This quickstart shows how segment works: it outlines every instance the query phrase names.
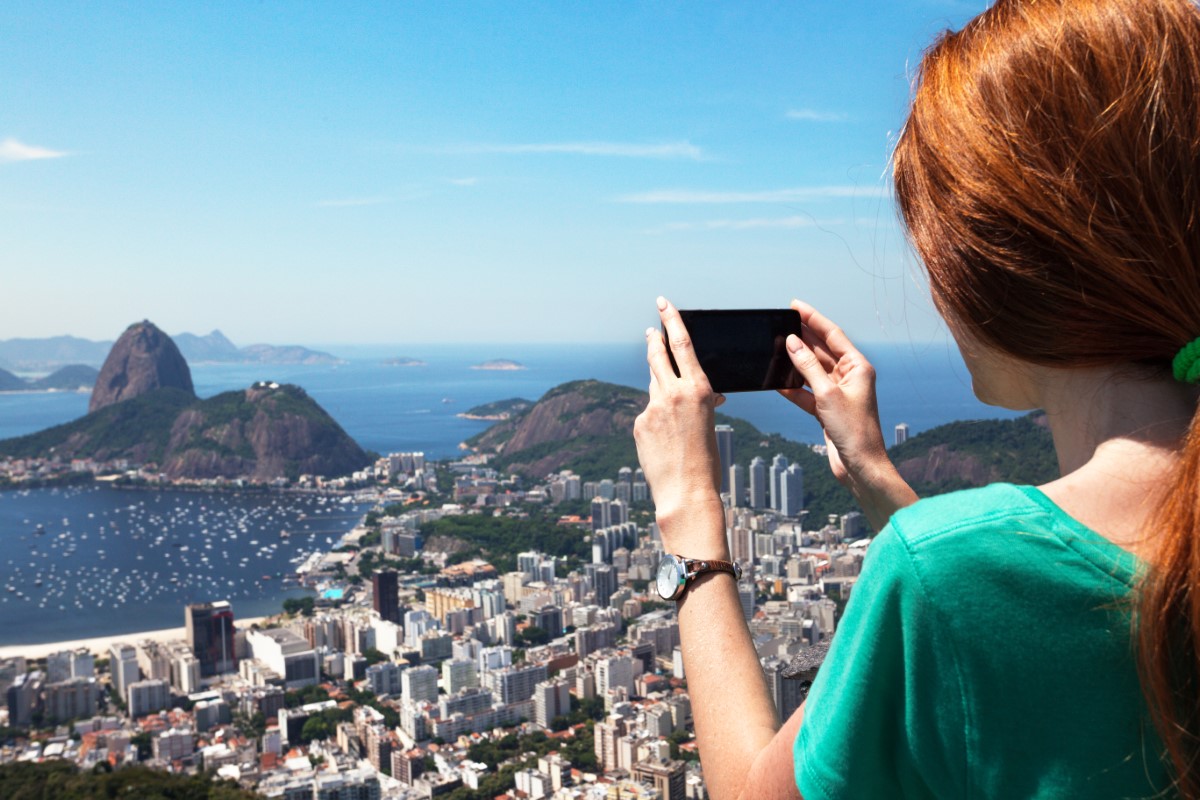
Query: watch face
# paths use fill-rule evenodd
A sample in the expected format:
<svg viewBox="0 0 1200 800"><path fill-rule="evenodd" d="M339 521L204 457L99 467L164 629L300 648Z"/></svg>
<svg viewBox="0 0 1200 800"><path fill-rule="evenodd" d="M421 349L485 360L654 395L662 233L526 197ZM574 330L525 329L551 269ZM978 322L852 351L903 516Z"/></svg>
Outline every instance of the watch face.
<svg viewBox="0 0 1200 800"><path fill-rule="evenodd" d="M674 599L681 585L686 580L683 572L684 566L681 559L672 555L665 555L660 563L656 580L656 587L660 596L665 599Z"/></svg>

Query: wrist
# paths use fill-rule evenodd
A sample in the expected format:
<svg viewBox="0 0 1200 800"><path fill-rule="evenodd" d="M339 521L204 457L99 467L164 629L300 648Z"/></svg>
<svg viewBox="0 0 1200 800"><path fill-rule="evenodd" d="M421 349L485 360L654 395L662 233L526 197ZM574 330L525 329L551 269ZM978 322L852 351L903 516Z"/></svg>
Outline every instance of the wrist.
<svg viewBox="0 0 1200 800"><path fill-rule="evenodd" d="M665 551L689 558L729 560L729 552L725 529L725 508L719 497L715 494L668 507L657 507L656 517Z"/></svg>
<svg viewBox="0 0 1200 800"><path fill-rule="evenodd" d="M849 487L851 491L877 531L881 529L896 511L915 502L919 498L888 458L884 458L874 464L869 472L859 474Z"/></svg>

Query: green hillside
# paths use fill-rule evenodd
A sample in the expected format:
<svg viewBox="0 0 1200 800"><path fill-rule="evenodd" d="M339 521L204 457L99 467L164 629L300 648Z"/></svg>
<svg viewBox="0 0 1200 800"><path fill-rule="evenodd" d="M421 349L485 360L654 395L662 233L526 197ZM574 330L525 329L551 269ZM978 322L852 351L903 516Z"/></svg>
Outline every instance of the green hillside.
<svg viewBox="0 0 1200 800"><path fill-rule="evenodd" d="M546 467L573 470L587 482L616 477L618 468L638 465L632 430L633 418L647 400L645 393L628 387L592 381L576 381L550 389L533 407L474 436L467 443L482 452L497 452L492 464L502 471L515 471L534 481L546 475ZM1038 484L1052 479L1059 474L1050 436L1037 414L1016 419L955 422L919 434L888 453L920 495L935 494L997 481ZM808 524L818 527L830 515L840 515L857 508L851 494L834 479L825 456L814 451L812 445L761 432L747 421L717 413L716 421L734 428L735 463L748 467L753 457L760 456L768 463L779 453L804 471L805 507L809 510ZM589 428L581 421L600 419Z"/></svg>
<svg viewBox="0 0 1200 800"><path fill-rule="evenodd" d="M28 435L0 441L0 454L22 458L45 457L57 454L69 457L92 457L102 459L128 457L143 461L161 461L170 437L172 424L182 411L198 401L182 389L162 388L129 400L106 407L84 417Z"/></svg>

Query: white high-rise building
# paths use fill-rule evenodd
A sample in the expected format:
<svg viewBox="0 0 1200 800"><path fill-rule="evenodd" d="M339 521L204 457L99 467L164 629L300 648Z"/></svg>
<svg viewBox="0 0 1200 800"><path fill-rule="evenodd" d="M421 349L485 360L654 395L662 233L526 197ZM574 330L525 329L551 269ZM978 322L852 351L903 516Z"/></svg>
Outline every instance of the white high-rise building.
<svg viewBox="0 0 1200 800"><path fill-rule="evenodd" d="M602 697L608 691L618 688L624 688L629 696L634 694L634 659L630 656L614 656L614 657L598 659L595 665L596 692Z"/></svg>
<svg viewBox="0 0 1200 800"><path fill-rule="evenodd" d="M126 698L130 718L137 718L165 708L170 704L170 686L167 680L153 679L131 683L128 688Z"/></svg>
<svg viewBox="0 0 1200 800"><path fill-rule="evenodd" d="M756 456L750 463L749 472L749 504L752 509L760 510L766 507L768 492L768 476L766 462L760 457Z"/></svg>
<svg viewBox="0 0 1200 800"><path fill-rule="evenodd" d="M731 507L743 507L746 502L747 488L746 469L740 465L735 464L730 467L728 479L730 500L729 503Z"/></svg>
<svg viewBox="0 0 1200 800"><path fill-rule="evenodd" d="M464 688L474 688L479 686L478 674L474 662L465 660L447 660L442 662L441 669L442 683L447 695L454 695Z"/></svg>
<svg viewBox="0 0 1200 800"><path fill-rule="evenodd" d="M534 705L534 720L539 726L549 729L551 721L556 717L570 714L570 684L567 680L559 678L541 682L535 686L533 695Z"/></svg>
<svg viewBox="0 0 1200 800"><path fill-rule="evenodd" d="M118 642L112 644L110 648L110 667L112 686L118 697L127 702L128 687L139 680L140 673L137 661L137 652L135 646L125 643Z"/></svg>
<svg viewBox="0 0 1200 800"><path fill-rule="evenodd" d="M372 692L377 695L395 695L400 694L402 687L401 677L402 673L399 665L393 662L381 662L368 667L366 671L366 679Z"/></svg>
<svg viewBox="0 0 1200 800"><path fill-rule="evenodd" d="M903 422L896 425L894 431L894 445L899 445L903 444L908 440L909 434L909 426Z"/></svg>
<svg viewBox="0 0 1200 800"><path fill-rule="evenodd" d="M47 671L46 683L51 684L78 678L89 678L94 677L94 655L84 647L76 650L62 651L50 654L47 659Z"/></svg>
<svg viewBox="0 0 1200 800"><path fill-rule="evenodd" d="M782 507L782 476L788 467L788 459L781 454L777 454L773 459L769 472L770 500L770 507L778 512Z"/></svg>
<svg viewBox="0 0 1200 800"><path fill-rule="evenodd" d="M798 464L790 464L780 477L781 497L779 511L785 517L798 517L803 509L803 472Z"/></svg>
<svg viewBox="0 0 1200 800"><path fill-rule="evenodd" d="M485 673L482 677L482 682L503 704L512 704L532 698L537 684L548 679L546 664L527 664L506 667Z"/></svg>
<svg viewBox="0 0 1200 800"><path fill-rule="evenodd" d="M401 675L401 684L404 700L411 703L422 701L436 703L438 698L438 672L434 667L423 665L405 670Z"/></svg>
<svg viewBox="0 0 1200 800"><path fill-rule="evenodd" d="M260 661L285 680L285 689L303 688L318 683L320 679L320 662L318 656L305 639L287 628L252 630L247 633L246 639L254 658Z"/></svg>

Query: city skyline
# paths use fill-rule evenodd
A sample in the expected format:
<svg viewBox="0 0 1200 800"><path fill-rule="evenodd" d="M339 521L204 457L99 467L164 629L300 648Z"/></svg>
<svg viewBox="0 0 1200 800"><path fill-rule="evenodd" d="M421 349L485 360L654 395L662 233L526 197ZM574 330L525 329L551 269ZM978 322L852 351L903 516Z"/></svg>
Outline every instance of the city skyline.
<svg viewBox="0 0 1200 800"><path fill-rule="evenodd" d="M946 338L896 224L886 178L888 157L907 102L911 65L938 30L961 24L979 4L918 0L880 6L862 0L833 6L522 6L356 5L348 9L320 6L166 5L154 9L18 3L0 11L13 42L0 55L0 206L10 221L3 238L12 276L0 339L68 334L103 341L144 317L172 332L221 330L237 343L359 344L398 342L613 342L640 337L662 292L684 307L784 306L794 296L807 298L864 341Z"/></svg>

